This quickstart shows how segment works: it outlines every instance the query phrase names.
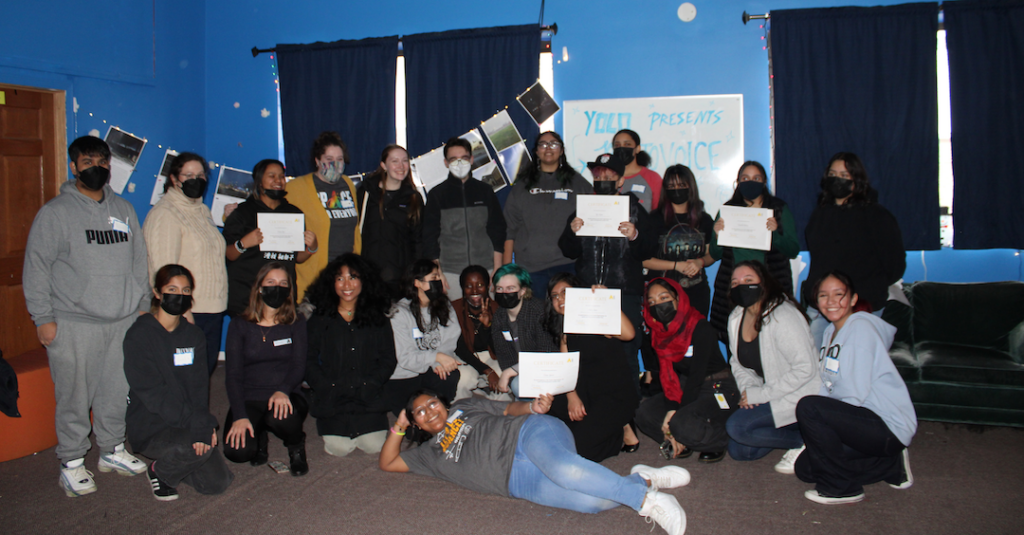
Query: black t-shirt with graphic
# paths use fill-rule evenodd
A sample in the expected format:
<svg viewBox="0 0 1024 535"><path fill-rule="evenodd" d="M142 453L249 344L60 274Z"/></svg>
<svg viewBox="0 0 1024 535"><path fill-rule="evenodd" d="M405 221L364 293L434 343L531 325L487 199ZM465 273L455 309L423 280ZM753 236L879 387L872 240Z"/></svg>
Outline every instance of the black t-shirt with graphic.
<svg viewBox="0 0 1024 535"><path fill-rule="evenodd" d="M340 180L335 184L329 184L314 176L313 181L320 201L327 214L330 221L329 239L327 246L328 258L333 259L343 253L353 251L355 234L358 221L358 212L352 192L345 180Z"/></svg>
<svg viewBox="0 0 1024 535"><path fill-rule="evenodd" d="M706 246L710 243L713 231L714 222L707 213L702 212L696 228L691 227L689 223L689 214L675 214L675 220L671 226L663 224L663 231L659 238L658 250L654 258L675 262L681 262L701 258L705 255ZM702 268L696 276L688 277L678 272L670 270L650 270L648 274L648 280L655 277L664 277L674 279L685 289L707 282L706 271Z"/></svg>

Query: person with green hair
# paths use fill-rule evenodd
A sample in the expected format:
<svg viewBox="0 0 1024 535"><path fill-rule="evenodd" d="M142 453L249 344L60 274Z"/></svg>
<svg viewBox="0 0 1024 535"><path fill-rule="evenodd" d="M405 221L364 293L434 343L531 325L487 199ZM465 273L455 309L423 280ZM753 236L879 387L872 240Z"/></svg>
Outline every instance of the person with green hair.
<svg viewBox="0 0 1024 535"><path fill-rule="evenodd" d="M529 271L514 263L502 266L496 270L492 278L495 291L495 301L499 307L492 321L492 345L502 372L498 387L501 392L510 392L518 398L518 382L515 378L518 374L519 353L523 351L528 352L555 352L559 349L545 333L544 328L545 305L542 299L533 300L532 281Z"/></svg>

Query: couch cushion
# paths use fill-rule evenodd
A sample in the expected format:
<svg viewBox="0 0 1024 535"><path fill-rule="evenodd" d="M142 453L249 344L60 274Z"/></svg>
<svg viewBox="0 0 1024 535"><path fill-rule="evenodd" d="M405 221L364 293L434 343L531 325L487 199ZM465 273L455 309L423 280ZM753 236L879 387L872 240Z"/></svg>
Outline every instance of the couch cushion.
<svg viewBox="0 0 1024 535"><path fill-rule="evenodd" d="M1024 320L1024 283L1015 281L1006 282L959 284L923 282L915 283L912 290L913 320L913 337L915 342L942 342L993 349L1002 352L1010 351L1009 333Z"/></svg>
<svg viewBox="0 0 1024 535"><path fill-rule="evenodd" d="M1013 361L1008 354L991 349L933 342L924 342L915 345L915 352L920 368L921 380L952 383L1024 387L1024 366Z"/></svg>

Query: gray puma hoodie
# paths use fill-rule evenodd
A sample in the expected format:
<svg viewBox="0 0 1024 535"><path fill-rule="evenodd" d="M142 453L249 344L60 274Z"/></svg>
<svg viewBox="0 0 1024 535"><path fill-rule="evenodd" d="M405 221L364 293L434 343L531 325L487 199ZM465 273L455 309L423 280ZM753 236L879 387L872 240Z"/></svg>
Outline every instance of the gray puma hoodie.
<svg viewBox="0 0 1024 535"><path fill-rule="evenodd" d="M60 195L45 204L36 215L28 237L23 272L23 286L27 307L36 326L63 319L89 323L109 323L149 309L149 290L147 256L142 230L133 207L129 202L116 195L109 186L104 186L104 199L98 203L79 192L73 179L61 185Z"/></svg>

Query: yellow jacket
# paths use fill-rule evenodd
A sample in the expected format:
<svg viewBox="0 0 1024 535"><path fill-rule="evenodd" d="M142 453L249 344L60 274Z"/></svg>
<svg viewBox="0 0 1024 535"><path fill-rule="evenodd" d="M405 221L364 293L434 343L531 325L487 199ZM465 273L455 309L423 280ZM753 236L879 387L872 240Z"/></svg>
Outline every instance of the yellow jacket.
<svg viewBox="0 0 1024 535"><path fill-rule="evenodd" d="M314 175L310 173L290 181L286 186L287 198L290 203L302 210L305 215L305 227L316 234L318 242L318 251L304 262L295 264L297 281L298 301L302 300L308 285L314 282L319 274L329 264L328 251L330 226L330 221L317 193L314 183ZM358 254L361 250L361 236L357 224L354 239L354 252ZM352 198L356 200L356 191L351 179L343 174L342 178L349 188Z"/></svg>

